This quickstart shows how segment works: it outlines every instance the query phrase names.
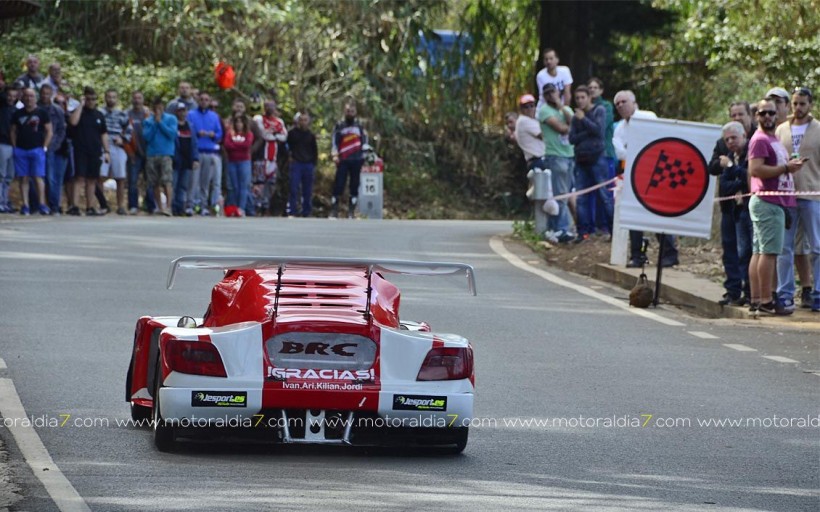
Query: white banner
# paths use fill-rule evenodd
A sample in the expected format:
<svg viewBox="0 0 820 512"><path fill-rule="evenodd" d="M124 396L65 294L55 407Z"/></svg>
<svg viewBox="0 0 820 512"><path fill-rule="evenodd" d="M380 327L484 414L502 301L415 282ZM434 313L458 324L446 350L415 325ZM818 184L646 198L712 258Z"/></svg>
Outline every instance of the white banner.
<svg viewBox="0 0 820 512"><path fill-rule="evenodd" d="M717 140L721 135L720 127L715 125L664 119L635 119L630 120L626 137L627 155L624 178L624 187L620 205L620 227L625 229L706 238L710 237L716 180L708 174L708 161Z"/></svg>

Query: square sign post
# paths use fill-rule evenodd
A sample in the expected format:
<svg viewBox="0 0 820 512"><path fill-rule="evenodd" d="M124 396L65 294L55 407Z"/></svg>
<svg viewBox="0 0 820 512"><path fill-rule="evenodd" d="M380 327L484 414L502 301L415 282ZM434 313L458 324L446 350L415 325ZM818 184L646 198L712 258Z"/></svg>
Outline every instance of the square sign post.
<svg viewBox="0 0 820 512"><path fill-rule="evenodd" d="M651 119L635 118L630 120L626 143L627 153L623 192L618 212L620 228L664 234L710 238L715 190L715 182L708 173L708 159L717 139L721 136L720 126L715 125L664 119ZM654 305L658 304L662 272L661 261L664 237L661 237L661 248L659 252Z"/></svg>
<svg viewBox="0 0 820 512"><path fill-rule="evenodd" d="M363 165L361 170L359 192L359 202L358 207L360 216L369 219L383 219L383 171L384 165L381 158L377 158L375 162L371 165Z"/></svg>

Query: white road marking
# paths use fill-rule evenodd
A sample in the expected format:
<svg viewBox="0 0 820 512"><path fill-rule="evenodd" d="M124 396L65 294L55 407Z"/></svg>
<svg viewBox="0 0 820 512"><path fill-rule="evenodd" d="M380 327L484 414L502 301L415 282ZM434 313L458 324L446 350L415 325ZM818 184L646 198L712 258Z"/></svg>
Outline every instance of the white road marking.
<svg viewBox="0 0 820 512"><path fill-rule="evenodd" d="M501 239L493 236L490 240L490 246L492 250L509 262L512 265L526 271L534 274L554 284L568 288L611 305L625 310L633 314L670 326L686 326L683 323L669 319L655 313L641 309L631 307L626 303L622 301L608 296L585 287L568 281L542 269L534 268L506 249Z"/></svg>
<svg viewBox="0 0 820 512"><path fill-rule="evenodd" d="M719 339L719 337L707 332L701 331L686 331L690 334L696 337L703 339Z"/></svg>
<svg viewBox="0 0 820 512"><path fill-rule="evenodd" d="M724 346L738 351L745 352L757 351L758 350L741 344L723 344Z"/></svg>
<svg viewBox="0 0 820 512"><path fill-rule="evenodd" d="M763 357L771 360L776 362L785 363L798 363L800 362L786 357L780 356L761 356Z"/></svg>
<svg viewBox="0 0 820 512"><path fill-rule="evenodd" d="M12 381L4 378L0 380L0 413L4 419L4 424L12 434L20 451L34 474L40 481L61 512L91 512L89 507L54 462L42 442L34 427L28 422L21 421L28 417Z"/></svg>
<svg viewBox="0 0 820 512"><path fill-rule="evenodd" d="M1 357L0 359L0 369L7 369L7 366L5 362Z"/></svg>

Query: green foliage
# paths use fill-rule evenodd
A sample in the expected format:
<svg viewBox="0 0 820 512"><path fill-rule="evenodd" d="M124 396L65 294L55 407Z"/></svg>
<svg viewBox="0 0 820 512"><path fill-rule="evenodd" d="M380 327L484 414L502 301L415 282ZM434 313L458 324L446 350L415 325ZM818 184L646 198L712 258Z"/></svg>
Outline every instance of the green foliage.
<svg viewBox="0 0 820 512"><path fill-rule="evenodd" d="M176 93L176 85L180 80L187 79L195 74L190 67L149 63L138 64L133 61L133 56L129 56L123 60L114 58L108 54L89 55L77 46L58 44L52 36L33 27L10 30L0 35L0 45L7 50L0 56L0 67L14 72L8 72L9 81L25 73L25 59L31 53L37 54L41 61L41 70L45 71L50 62L59 62L64 70L63 75L70 93L76 96L81 95L83 86L90 85L100 93L110 87L122 91L142 90L147 98L158 94L169 99ZM21 45L19 41L36 41L36 45Z"/></svg>
<svg viewBox="0 0 820 512"><path fill-rule="evenodd" d="M517 220L513 222L513 236L532 246L536 245L543 240L542 236L535 231L535 226L533 220L527 220L523 221Z"/></svg>
<svg viewBox="0 0 820 512"><path fill-rule="evenodd" d="M677 13L678 21L669 34L656 35L619 36L615 73L618 82L631 84L642 107L651 109L666 117L719 122L725 121L727 105L733 100L742 99L752 102L761 98L770 87L781 86L788 90L799 85L816 89L820 83L820 2L813 0L798 2L785 2L773 0L758 0L752 3L741 0L654 0L652 6Z"/></svg>

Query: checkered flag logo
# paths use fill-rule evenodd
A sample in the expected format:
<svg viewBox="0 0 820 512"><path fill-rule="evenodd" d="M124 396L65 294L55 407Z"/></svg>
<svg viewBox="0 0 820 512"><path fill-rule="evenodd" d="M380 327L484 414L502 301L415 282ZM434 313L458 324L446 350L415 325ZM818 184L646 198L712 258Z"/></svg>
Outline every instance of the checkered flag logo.
<svg viewBox="0 0 820 512"><path fill-rule="evenodd" d="M651 177L645 192L647 195L651 188L656 188L660 187L662 183L666 183L668 187L674 190L680 187L685 187L689 181L688 177L694 174L695 171L691 162L682 163L679 159L671 160L668 154L661 150L656 163Z"/></svg>

